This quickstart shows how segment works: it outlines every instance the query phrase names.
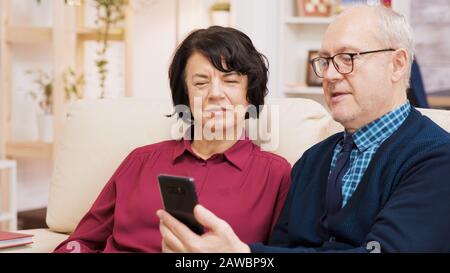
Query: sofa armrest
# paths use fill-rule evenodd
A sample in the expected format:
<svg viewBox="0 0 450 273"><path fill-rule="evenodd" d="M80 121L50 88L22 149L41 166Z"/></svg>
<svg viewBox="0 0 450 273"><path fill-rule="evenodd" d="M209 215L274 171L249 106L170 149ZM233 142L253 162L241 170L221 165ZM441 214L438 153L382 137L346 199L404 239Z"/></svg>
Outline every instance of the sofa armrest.
<svg viewBox="0 0 450 273"><path fill-rule="evenodd" d="M9 248L0 250L0 253L49 253L53 251L60 243L68 238L68 234L57 233L49 230L50 229L33 229L29 230L21 230L17 232L21 233L34 235L32 244L24 246Z"/></svg>

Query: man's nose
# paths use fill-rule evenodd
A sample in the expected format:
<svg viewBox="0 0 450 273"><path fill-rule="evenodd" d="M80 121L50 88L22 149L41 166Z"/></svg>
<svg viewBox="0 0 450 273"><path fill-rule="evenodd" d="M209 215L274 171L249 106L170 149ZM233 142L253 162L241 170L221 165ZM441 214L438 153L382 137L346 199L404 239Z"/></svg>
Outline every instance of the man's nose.
<svg viewBox="0 0 450 273"><path fill-rule="evenodd" d="M329 81L333 81L341 79L342 79L343 74L342 76L341 72L340 74L332 62L331 60L327 68L324 72L324 79Z"/></svg>

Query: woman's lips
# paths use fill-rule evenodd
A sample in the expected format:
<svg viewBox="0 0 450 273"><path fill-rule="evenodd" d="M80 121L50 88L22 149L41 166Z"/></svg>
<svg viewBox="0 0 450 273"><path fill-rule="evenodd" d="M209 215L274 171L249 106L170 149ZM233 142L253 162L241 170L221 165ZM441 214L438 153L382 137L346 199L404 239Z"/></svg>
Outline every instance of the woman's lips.
<svg viewBox="0 0 450 273"><path fill-rule="evenodd" d="M205 109L204 113L205 112L207 116L212 116L210 115L216 116L221 115L225 115L225 114L227 111L228 110L224 107L215 107L213 108Z"/></svg>

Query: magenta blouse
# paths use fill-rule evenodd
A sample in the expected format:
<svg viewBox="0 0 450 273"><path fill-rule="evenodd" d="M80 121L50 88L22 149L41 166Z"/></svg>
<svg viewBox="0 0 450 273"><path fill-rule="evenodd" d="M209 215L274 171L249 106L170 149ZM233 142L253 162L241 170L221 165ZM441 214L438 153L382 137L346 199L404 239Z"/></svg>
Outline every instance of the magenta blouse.
<svg viewBox="0 0 450 273"><path fill-rule="evenodd" d="M54 252L72 252L74 244L79 244L81 252L160 252L162 239L159 230L159 219L155 212L163 207L157 181L157 177L160 173L194 177L199 203L229 223L240 239L246 243L267 242L283 206L290 184L290 176L291 166L284 158L262 150L246 138L239 141L222 154L215 154L206 161L198 157L192 151L190 141L184 140L177 141L172 140L137 148L126 157L105 186L91 208L82 219L70 237L56 248Z"/></svg>

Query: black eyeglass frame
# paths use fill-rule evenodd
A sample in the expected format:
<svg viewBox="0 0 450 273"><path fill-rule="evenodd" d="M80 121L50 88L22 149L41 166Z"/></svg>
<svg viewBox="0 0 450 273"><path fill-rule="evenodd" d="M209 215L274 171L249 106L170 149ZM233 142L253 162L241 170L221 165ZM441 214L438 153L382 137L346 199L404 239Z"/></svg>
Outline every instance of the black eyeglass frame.
<svg viewBox="0 0 450 273"><path fill-rule="evenodd" d="M392 51L396 51L396 49L390 48L386 49L376 50L362 52L354 53L339 53L334 55L334 56L328 57L317 57L311 60L310 59L310 63L316 76L320 78L324 78L324 76L320 76L317 72L315 67L314 62L320 59L325 59L327 62L329 68L330 59L338 73L345 75L352 73L354 69L354 57L357 56L368 54L383 52ZM340 72L339 69L334 60L335 57L341 55L346 55L350 56L352 64L351 68L352 67L350 72L344 73Z"/></svg>

